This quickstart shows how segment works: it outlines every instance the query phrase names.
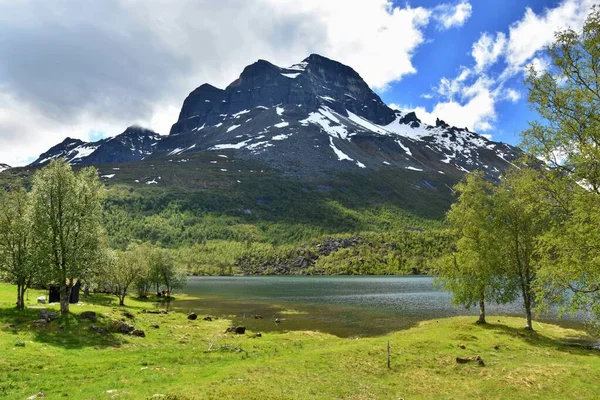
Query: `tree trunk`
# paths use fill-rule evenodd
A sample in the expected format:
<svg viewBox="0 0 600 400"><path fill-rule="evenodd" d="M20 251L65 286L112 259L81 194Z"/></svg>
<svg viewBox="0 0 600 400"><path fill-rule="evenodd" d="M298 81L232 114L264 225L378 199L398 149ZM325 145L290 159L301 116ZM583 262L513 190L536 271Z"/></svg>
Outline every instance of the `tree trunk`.
<svg viewBox="0 0 600 400"><path fill-rule="evenodd" d="M69 312L69 303L71 291L71 287L63 283L60 287L60 308L61 314L68 314Z"/></svg>
<svg viewBox="0 0 600 400"><path fill-rule="evenodd" d="M24 302L25 288L23 285L18 284L17 287L17 300L16 307L21 310L25 308Z"/></svg>
<svg viewBox="0 0 600 400"><path fill-rule="evenodd" d="M125 295L119 295L119 304L120 306L124 306L124 303Z"/></svg>
<svg viewBox="0 0 600 400"><path fill-rule="evenodd" d="M526 329L529 330L533 330L532 319L531 300L528 294L527 296L524 296L524 303L526 314Z"/></svg>
<svg viewBox="0 0 600 400"><path fill-rule="evenodd" d="M479 302L479 311L480 309L479 315L479 319L477 320L477 324L486 324L485 305L485 303L484 298L481 298Z"/></svg>

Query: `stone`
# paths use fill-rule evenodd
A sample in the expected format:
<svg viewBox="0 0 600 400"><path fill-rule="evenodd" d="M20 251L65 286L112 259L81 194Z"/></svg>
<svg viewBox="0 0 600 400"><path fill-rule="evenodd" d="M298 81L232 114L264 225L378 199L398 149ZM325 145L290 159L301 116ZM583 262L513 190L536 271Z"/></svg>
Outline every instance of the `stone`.
<svg viewBox="0 0 600 400"><path fill-rule="evenodd" d="M46 296L39 296L41 297L37 297L37 304L45 304L47 303Z"/></svg>
<svg viewBox="0 0 600 400"><path fill-rule="evenodd" d="M31 400L39 398L44 398L46 397L44 392L38 392L38 393L31 396L27 397L27 400Z"/></svg>
<svg viewBox="0 0 600 400"><path fill-rule="evenodd" d="M245 334L246 328L243 326L233 326L235 327L230 327L226 329L225 333L226 333Z"/></svg>
<svg viewBox="0 0 600 400"><path fill-rule="evenodd" d="M59 318L60 316L57 312L53 312L48 310L41 310L38 317L40 320L43 319L49 322L55 320Z"/></svg>
<svg viewBox="0 0 600 400"><path fill-rule="evenodd" d="M187 319L190 320L196 320L198 318L197 314L192 312L193 313L188 314Z"/></svg>
<svg viewBox="0 0 600 400"><path fill-rule="evenodd" d="M157 324L155 324L150 327L157 329L158 329L161 327Z"/></svg>
<svg viewBox="0 0 600 400"><path fill-rule="evenodd" d="M144 331L140 329L136 329L131 332L131 334L132 336L141 337L143 338L147 336L146 335Z"/></svg>
<svg viewBox="0 0 600 400"><path fill-rule="evenodd" d="M134 327L122 321L115 321L114 320L113 325L114 330L118 333L127 334L131 333L134 329Z"/></svg>
<svg viewBox="0 0 600 400"><path fill-rule="evenodd" d="M254 315L254 317L253 315L254 319L263 319L263 316L259 315Z"/></svg>
<svg viewBox="0 0 600 400"><path fill-rule="evenodd" d="M458 344L458 348L462 349L466 349L466 346L464 344L460 344L459 346Z"/></svg>
<svg viewBox="0 0 600 400"><path fill-rule="evenodd" d="M278 324L282 321L278 318L275 318L275 323Z"/></svg>
<svg viewBox="0 0 600 400"><path fill-rule="evenodd" d="M213 317L211 316L206 316L202 319L205 321L213 321Z"/></svg>
<svg viewBox="0 0 600 400"><path fill-rule="evenodd" d="M97 313L93 311L84 311L86 312L82 312L79 316L80 319L82 319L94 322L97 320Z"/></svg>
<svg viewBox="0 0 600 400"><path fill-rule="evenodd" d="M471 357L467 357L463 358L464 357L458 357L456 358L456 362L459 364L464 364L472 362L477 362L479 366L485 366L485 364L481 357L479 356L475 356Z"/></svg>
<svg viewBox="0 0 600 400"><path fill-rule="evenodd" d="M39 319L31 322L31 325L35 327L44 327L48 325L48 320L44 319Z"/></svg>
<svg viewBox="0 0 600 400"><path fill-rule="evenodd" d="M90 331L100 334L107 334L108 332L108 330L107 329L102 327L98 327L94 325L91 325L90 327Z"/></svg>

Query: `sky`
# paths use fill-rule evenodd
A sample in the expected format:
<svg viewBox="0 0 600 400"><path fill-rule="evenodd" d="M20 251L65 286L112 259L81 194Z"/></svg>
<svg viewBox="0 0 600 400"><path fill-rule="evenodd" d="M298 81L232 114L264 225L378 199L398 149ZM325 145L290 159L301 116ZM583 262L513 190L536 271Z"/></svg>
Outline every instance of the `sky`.
<svg viewBox="0 0 600 400"><path fill-rule="evenodd" d="M89 141L117 135L134 123L167 135L188 93L205 82L223 88L237 78L245 66L263 58L283 67L299 62L314 52L352 66L390 107L415 111L423 121L434 124L437 117L455 126L467 127L494 140L518 145L521 133L536 116L528 106L524 75L526 67L532 64L540 71L549 65L543 48L552 42L555 30L569 28L580 30L592 6L599 0L179 0L0 0L0 162L16 166L32 162L44 151L68 137Z"/></svg>

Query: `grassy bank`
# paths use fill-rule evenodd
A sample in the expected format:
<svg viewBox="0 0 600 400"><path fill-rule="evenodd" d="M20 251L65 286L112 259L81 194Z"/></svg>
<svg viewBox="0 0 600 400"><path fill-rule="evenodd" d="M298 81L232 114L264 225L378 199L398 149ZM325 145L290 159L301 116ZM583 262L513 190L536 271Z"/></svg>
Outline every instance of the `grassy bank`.
<svg viewBox="0 0 600 400"><path fill-rule="evenodd" d="M590 399L600 397L600 352L567 344L572 339L590 339L582 332L545 324L536 324L537 333L523 331L524 319L493 317L489 326L474 325L472 317L459 317L426 322L408 330L374 338L344 339L316 332L269 333L254 338L255 331L243 335L223 334L230 324L228 320L203 321L201 312L197 321L189 321L184 314L171 312L165 315L143 313L142 309L153 309L156 303L127 299L127 308L118 308L110 297L94 296L85 304L72 306L72 315L52 322L47 327L33 328L29 322L37 318L38 308L19 313L13 309L13 286L0 285L0 398L23 399L42 390L48 398L95 399L123 398L146 399L159 394L172 399L310 399L405 399L428 398L464 399L471 398L534 399L563 398ZM125 320L146 332L146 338L90 332L90 325L109 326L111 320ZM95 311L102 315L96 323L81 320L76 316L86 310ZM481 356L486 366L475 363L456 364L455 357ZM386 345L389 340L392 351L391 370L386 368ZM33 305L37 292L31 292L29 304ZM123 315L126 310L134 315L133 320Z"/></svg>

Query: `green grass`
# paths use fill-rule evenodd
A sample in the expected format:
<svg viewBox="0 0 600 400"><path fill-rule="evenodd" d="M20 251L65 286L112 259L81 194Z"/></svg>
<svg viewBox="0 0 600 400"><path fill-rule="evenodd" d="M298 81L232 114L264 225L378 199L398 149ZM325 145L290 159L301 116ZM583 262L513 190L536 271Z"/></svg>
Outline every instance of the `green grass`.
<svg viewBox="0 0 600 400"><path fill-rule="evenodd" d="M141 301L129 298L125 309L118 308L112 298L101 295L92 296L87 304L72 306L72 315L53 322L46 328L31 328L29 323L40 311L32 308L20 313L12 308L14 286L0 285L0 398L23 399L42 390L48 398L95 399L123 398L146 399L156 394L170 395L172 399L431 399L595 399L600 397L600 352L567 344L568 339L589 340L584 332L545 324L535 324L536 332L523 331L524 319L490 316L490 321L501 320L487 326L475 325L472 317L458 317L426 322L407 330L373 338L345 339L317 332L268 333L259 338L252 338L253 331L241 337L223 333L230 321L188 321L184 314L155 315L140 312L154 306L153 301ZM124 309L135 314L134 326L146 330L147 338L139 338L115 334L103 336L89 331L90 324L75 317L84 310L93 310L104 316L96 325L108 324L110 320L122 319ZM457 364L454 357L480 355L486 363L485 367ZM386 369L386 345L389 340L392 351L392 369ZM34 291L29 294L30 305L38 294Z"/></svg>

